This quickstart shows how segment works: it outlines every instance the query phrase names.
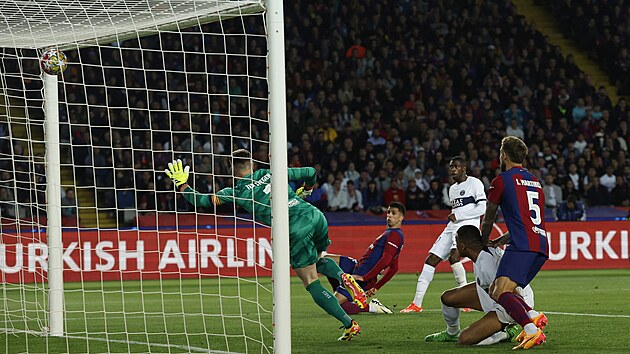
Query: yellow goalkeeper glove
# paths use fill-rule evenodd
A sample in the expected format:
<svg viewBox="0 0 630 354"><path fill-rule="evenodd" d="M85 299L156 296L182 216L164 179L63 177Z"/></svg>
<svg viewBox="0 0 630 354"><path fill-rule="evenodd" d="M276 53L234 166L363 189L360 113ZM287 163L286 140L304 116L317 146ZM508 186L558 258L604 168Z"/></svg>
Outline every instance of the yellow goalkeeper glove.
<svg viewBox="0 0 630 354"><path fill-rule="evenodd" d="M188 166L183 167L182 161L179 159L172 162L173 163L168 163L168 169L165 169L165 173L166 173L168 177L172 179L177 187L178 187L186 183L188 179L190 167Z"/></svg>
<svg viewBox="0 0 630 354"><path fill-rule="evenodd" d="M296 194L299 198L304 199L312 194L312 187L307 189L303 186L296 190Z"/></svg>

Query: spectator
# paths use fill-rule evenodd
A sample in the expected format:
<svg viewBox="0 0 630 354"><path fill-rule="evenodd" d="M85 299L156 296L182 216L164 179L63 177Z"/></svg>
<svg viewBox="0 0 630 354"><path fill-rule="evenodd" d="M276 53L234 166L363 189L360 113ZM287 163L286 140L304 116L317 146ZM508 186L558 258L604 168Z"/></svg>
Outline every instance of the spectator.
<svg viewBox="0 0 630 354"><path fill-rule="evenodd" d="M550 209L555 210L563 199L562 195L563 196L561 187L555 184L554 181L553 176L547 175L545 178L545 184L543 188L545 199L545 207Z"/></svg>
<svg viewBox="0 0 630 354"><path fill-rule="evenodd" d="M416 168L414 172L414 177L416 184L416 185L422 192L426 192L430 187L429 183L424 177L421 169L417 168Z"/></svg>
<svg viewBox="0 0 630 354"><path fill-rule="evenodd" d="M77 216L77 201L75 197L74 189L67 189L64 196L61 201L62 209L62 214L64 217L73 216Z"/></svg>
<svg viewBox="0 0 630 354"><path fill-rule="evenodd" d="M407 210L421 210L423 205L424 194L421 189L417 187L415 179L409 179L408 186L406 190L406 204Z"/></svg>
<svg viewBox="0 0 630 354"><path fill-rule="evenodd" d="M614 175L614 171L612 166L608 166L606 169L606 173L604 175L600 176L600 184L607 188L610 193L612 190L616 185L616 176Z"/></svg>
<svg viewBox="0 0 630 354"><path fill-rule="evenodd" d="M514 136L518 137L523 140L525 139L524 136L524 132L522 128L518 126L518 122L516 119L512 119L509 125L506 129L506 134L509 136Z"/></svg>
<svg viewBox="0 0 630 354"><path fill-rule="evenodd" d="M347 209L347 210L356 212L358 211L362 211L364 207L363 202L362 193L355 188L355 183L351 180L349 180L346 185L348 198L347 199L347 205L342 209Z"/></svg>
<svg viewBox="0 0 630 354"><path fill-rule="evenodd" d="M382 205L382 194L378 191L376 183L374 180L368 182L366 189L361 191L364 202L364 210L369 210L372 208L376 207L380 208Z"/></svg>
<svg viewBox="0 0 630 354"><path fill-rule="evenodd" d="M558 221L572 221L585 220L586 218L585 210L583 202L577 200L575 196L571 195L567 200L559 204L556 214Z"/></svg>
<svg viewBox="0 0 630 354"><path fill-rule="evenodd" d="M329 191L327 195L328 203L328 210L333 212L342 211L346 211L349 203L349 199L347 191L341 189L341 182L339 179L335 179L333 183L333 188Z"/></svg>
<svg viewBox="0 0 630 354"><path fill-rule="evenodd" d="M376 185L379 192L379 193L383 193L390 188L392 181L392 180L385 169L380 169L379 172L378 178L375 179ZM384 205L388 205L390 204L386 204Z"/></svg>
<svg viewBox="0 0 630 354"><path fill-rule="evenodd" d="M599 177L594 176L591 183L586 186L585 197L587 203L589 207L600 206L606 206L611 204L610 194L607 188L601 185Z"/></svg>
<svg viewBox="0 0 630 354"><path fill-rule="evenodd" d="M398 202L406 206L406 197L405 190L399 188L397 180L392 180L390 188L385 191L383 197L383 201L382 205L387 206L394 202Z"/></svg>
<svg viewBox="0 0 630 354"><path fill-rule="evenodd" d="M624 180L622 176L616 176L616 183L615 187L611 190L611 201L614 206L621 206L626 207L630 206L630 191L627 184Z"/></svg>

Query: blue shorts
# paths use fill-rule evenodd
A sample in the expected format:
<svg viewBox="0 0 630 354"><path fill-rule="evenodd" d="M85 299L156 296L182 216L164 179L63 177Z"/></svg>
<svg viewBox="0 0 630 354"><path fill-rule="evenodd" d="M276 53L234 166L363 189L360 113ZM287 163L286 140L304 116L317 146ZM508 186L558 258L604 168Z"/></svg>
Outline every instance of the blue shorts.
<svg viewBox="0 0 630 354"><path fill-rule="evenodd" d="M340 256L339 262L339 266L344 272L348 274L354 274L354 270L359 262L355 259L350 257L344 256ZM339 285L335 291L340 294L344 295L351 303L353 300L351 295L343 285ZM356 282L364 289L365 283L361 281Z"/></svg>
<svg viewBox="0 0 630 354"><path fill-rule="evenodd" d="M507 277L523 288L529 284L540 270L545 262L549 258L545 255L537 252L521 251L513 251L508 248L501 259L496 274L496 278L503 276Z"/></svg>

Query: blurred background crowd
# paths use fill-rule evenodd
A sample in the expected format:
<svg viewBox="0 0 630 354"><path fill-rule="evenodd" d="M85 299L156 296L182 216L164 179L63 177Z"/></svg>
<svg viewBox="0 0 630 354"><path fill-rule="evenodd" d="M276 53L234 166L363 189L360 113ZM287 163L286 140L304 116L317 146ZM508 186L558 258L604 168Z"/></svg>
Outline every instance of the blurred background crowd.
<svg viewBox="0 0 630 354"><path fill-rule="evenodd" d="M571 210L588 206L630 206L630 164L628 155L630 110L624 97L613 103L604 87L596 87L574 62L516 12L510 1L441 0L388 2L383 0L310 2L298 0L285 4L288 142L290 167L312 166L317 169L319 187L309 200L324 211L375 211L395 200L403 202L409 210L449 209L448 190L450 179L448 168L450 157L462 156L468 161L468 174L480 179L487 188L498 172L499 143L505 135L522 137L530 149L525 166L543 181L547 207L564 216L568 201ZM82 71L68 72L64 94L62 137L79 185L96 187L98 207L155 211L189 211L193 208L174 192L173 184L162 172L173 156L183 158L194 170L194 188L209 193L232 183L227 157L233 148L251 148L262 168L268 160L268 128L266 115L265 42L261 36L232 36L224 44L218 36L202 36L193 31L180 35L165 34L121 43L126 52L114 47L82 49L76 53L84 64L99 63L105 68L84 66ZM628 6L612 1L564 0L548 4L564 28L605 66L627 94L628 86L627 20ZM227 30L261 33L259 19L253 17L243 23L223 24ZM194 54L211 45L229 55ZM218 24L204 25L204 32L211 32ZM3 153L15 147L2 142ZM583 218L571 211L571 218ZM144 51L132 50L140 44Z"/></svg>

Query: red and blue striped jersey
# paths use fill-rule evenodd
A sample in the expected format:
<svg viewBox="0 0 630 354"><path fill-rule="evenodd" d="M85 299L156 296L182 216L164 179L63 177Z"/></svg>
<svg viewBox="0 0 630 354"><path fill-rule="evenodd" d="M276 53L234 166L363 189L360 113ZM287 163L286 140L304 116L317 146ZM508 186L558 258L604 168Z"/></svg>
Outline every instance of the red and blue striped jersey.
<svg viewBox="0 0 630 354"><path fill-rule="evenodd" d="M488 194L488 201L500 205L510 236L509 246L511 250L536 252L548 255L548 242L545 229L544 212L545 201L542 186L538 179L526 169L521 166L517 166L499 174L492 182Z"/></svg>
<svg viewBox="0 0 630 354"><path fill-rule="evenodd" d="M403 234L400 228L388 228L369 246L355 268L354 274L362 275L365 282L369 285L368 289L374 286L378 289L386 283L397 272L399 255L404 245L404 239ZM377 277L385 268L387 271L377 283Z"/></svg>

